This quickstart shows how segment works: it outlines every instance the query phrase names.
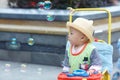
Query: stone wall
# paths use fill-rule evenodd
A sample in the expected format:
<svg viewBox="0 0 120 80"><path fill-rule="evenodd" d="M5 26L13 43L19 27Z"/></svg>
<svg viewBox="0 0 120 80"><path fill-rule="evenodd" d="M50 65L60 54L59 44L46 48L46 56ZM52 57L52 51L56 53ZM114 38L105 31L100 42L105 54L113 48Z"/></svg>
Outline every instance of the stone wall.
<svg viewBox="0 0 120 80"><path fill-rule="evenodd" d="M8 0L0 0L0 8L8 8Z"/></svg>

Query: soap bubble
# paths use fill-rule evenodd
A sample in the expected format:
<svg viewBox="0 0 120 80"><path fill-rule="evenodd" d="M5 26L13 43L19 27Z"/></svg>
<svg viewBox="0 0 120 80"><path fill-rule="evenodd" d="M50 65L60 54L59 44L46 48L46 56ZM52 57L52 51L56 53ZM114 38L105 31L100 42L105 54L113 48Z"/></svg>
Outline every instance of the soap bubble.
<svg viewBox="0 0 120 80"><path fill-rule="evenodd" d="M50 9L52 7L52 3L49 1L45 1L44 4L44 9Z"/></svg>
<svg viewBox="0 0 120 80"><path fill-rule="evenodd" d="M55 19L55 15L52 13L48 13L47 17L46 15L47 21L54 21Z"/></svg>
<svg viewBox="0 0 120 80"><path fill-rule="evenodd" d="M16 38L12 38L11 40L11 44L16 44Z"/></svg>
<svg viewBox="0 0 120 80"><path fill-rule="evenodd" d="M6 47L9 49L19 50L18 49L20 48L20 44L21 43L17 42L17 39L13 37L13 39L12 37L10 41L6 43Z"/></svg>
<svg viewBox="0 0 120 80"><path fill-rule="evenodd" d="M21 67L20 72L26 72L27 65L25 64L21 64Z"/></svg>
<svg viewBox="0 0 120 80"><path fill-rule="evenodd" d="M10 71L11 64L5 64L5 71L8 72Z"/></svg>
<svg viewBox="0 0 120 80"><path fill-rule="evenodd" d="M28 45L32 46L32 44L33 46L35 42L33 38L29 38L28 41Z"/></svg>
<svg viewBox="0 0 120 80"><path fill-rule="evenodd" d="M38 8L43 9L44 9L44 6L45 2L38 2L37 4Z"/></svg>
<svg viewBox="0 0 120 80"><path fill-rule="evenodd" d="M42 73L42 68L38 68L38 74L41 75Z"/></svg>

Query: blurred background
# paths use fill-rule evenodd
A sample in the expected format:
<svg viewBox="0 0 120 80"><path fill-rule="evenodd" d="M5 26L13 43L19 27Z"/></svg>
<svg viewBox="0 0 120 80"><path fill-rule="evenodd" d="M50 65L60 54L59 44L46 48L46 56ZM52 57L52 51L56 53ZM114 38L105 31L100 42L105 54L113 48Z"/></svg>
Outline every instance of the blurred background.
<svg viewBox="0 0 120 80"><path fill-rule="evenodd" d="M68 7L77 8L104 8L110 11L111 12L112 20L112 32L111 43L113 47L113 59L114 69L113 73L120 70L116 67L120 65L120 64L115 64L119 62L120 62L120 57L119 53L120 43L119 41L120 37L120 0L0 0L0 72L1 74L0 79L3 80L48 80L46 79L53 80L57 80L57 78L58 74L62 71L62 67L61 64L64 58L65 50L67 39L67 34L66 23L69 19L69 12ZM99 12L99 11L81 11L73 14L73 20L78 17L83 17L85 18L94 20L95 32L95 37L101 39L105 40L107 43L108 33L107 34L108 27L108 15L103 11Z"/></svg>
<svg viewBox="0 0 120 80"><path fill-rule="evenodd" d="M50 1L52 4L52 9L66 9L68 6L74 8L81 8L96 7L103 7L107 6L118 5L118 0L90 0L92 1L86 0L50 0ZM12 8L37 8L35 9L39 8L39 4L45 1L48 1L46 0L0 0L0 5L1 3L0 7L3 8L9 7Z"/></svg>

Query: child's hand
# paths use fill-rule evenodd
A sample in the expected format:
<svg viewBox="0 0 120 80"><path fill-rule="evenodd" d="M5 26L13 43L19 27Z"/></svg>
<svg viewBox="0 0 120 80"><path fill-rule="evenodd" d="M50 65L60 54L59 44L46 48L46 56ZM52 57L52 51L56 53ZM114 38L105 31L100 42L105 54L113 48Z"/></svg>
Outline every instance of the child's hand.
<svg viewBox="0 0 120 80"><path fill-rule="evenodd" d="M88 70L87 72L89 75L94 74L102 73L100 72L102 71L97 71L93 69Z"/></svg>
<svg viewBox="0 0 120 80"><path fill-rule="evenodd" d="M64 66L63 68L63 72L69 72L69 67Z"/></svg>
<svg viewBox="0 0 120 80"><path fill-rule="evenodd" d="M88 70L87 72L89 75L94 74L95 70L93 69Z"/></svg>

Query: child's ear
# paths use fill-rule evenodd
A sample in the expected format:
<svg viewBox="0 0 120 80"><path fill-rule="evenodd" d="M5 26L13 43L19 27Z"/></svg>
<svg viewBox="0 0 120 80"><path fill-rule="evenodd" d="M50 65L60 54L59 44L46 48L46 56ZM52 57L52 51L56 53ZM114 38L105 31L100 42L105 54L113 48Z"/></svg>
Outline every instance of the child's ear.
<svg viewBox="0 0 120 80"><path fill-rule="evenodd" d="M82 36L81 39L84 39L84 36Z"/></svg>
<svg viewBox="0 0 120 80"><path fill-rule="evenodd" d="M82 40L80 41L84 41L85 37L86 36L82 36L80 39Z"/></svg>
<svg viewBox="0 0 120 80"><path fill-rule="evenodd" d="M82 36L81 39L81 41L85 41L88 40L86 36Z"/></svg>

